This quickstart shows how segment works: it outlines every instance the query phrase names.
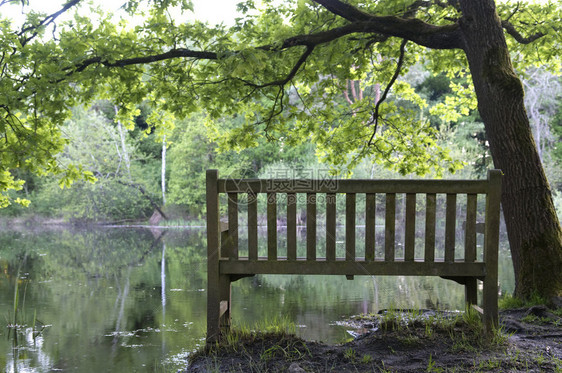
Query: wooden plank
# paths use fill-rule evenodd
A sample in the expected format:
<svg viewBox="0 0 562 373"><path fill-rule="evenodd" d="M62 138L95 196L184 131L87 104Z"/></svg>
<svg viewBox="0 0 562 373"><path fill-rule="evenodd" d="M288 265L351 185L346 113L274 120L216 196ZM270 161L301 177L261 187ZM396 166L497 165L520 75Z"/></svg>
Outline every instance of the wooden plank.
<svg viewBox="0 0 562 373"><path fill-rule="evenodd" d="M466 213L465 236L465 261L472 262L476 260L476 228L477 206L477 194L467 194L467 209Z"/></svg>
<svg viewBox="0 0 562 373"><path fill-rule="evenodd" d="M385 224L385 261L394 261L395 257L395 223L396 195L393 193L387 193L386 196Z"/></svg>
<svg viewBox="0 0 562 373"><path fill-rule="evenodd" d="M486 275L483 286L483 295L484 325L487 333L491 334L494 329L498 327L498 256L499 236L500 214L501 186L501 182L502 174L500 170L488 170L489 191L486 200L485 234L484 249L484 261L486 265Z"/></svg>
<svg viewBox="0 0 562 373"><path fill-rule="evenodd" d="M206 199L207 221L207 318L207 335L206 337L207 343L213 343L217 341L220 333L220 315L219 272L219 266L220 246L219 239L220 235L219 212L219 198L217 181L218 177L218 170L207 170L206 175Z"/></svg>
<svg viewBox="0 0 562 373"><path fill-rule="evenodd" d="M329 261L334 261L336 257L336 195L332 193L328 193L326 196L326 259Z"/></svg>
<svg viewBox="0 0 562 373"><path fill-rule="evenodd" d="M235 261L220 261L221 273L232 274L294 274L355 275L389 275L422 276L470 277L483 278L486 274L486 264L477 262L473 263L457 262L450 263L440 262L407 262L400 260L392 262L383 261L367 262L350 262L342 258L335 261L328 261L321 259L314 261L305 260L289 261L275 261L259 260L254 262L241 260Z"/></svg>
<svg viewBox="0 0 562 373"><path fill-rule="evenodd" d="M227 312L229 307L228 306L228 301L224 300L222 301L220 301L220 313L219 311L220 316L222 316Z"/></svg>
<svg viewBox="0 0 562 373"><path fill-rule="evenodd" d="M229 243L228 248L229 250L228 257L233 259L237 259L239 250L238 249L239 240L238 225L238 193L228 193L228 213L229 235Z"/></svg>
<svg viewBox="0 0 562 373"><path fill-rule="evenodd" d="M346 238L345 242L346 254L345 256L347 261L354 261L356 254L356 194L348 193L346 196Z"/></svg>
<svg viewBox="0 0 562 373"><path fill-rule="evenodd" d="M367 180L363 179L343 180L324 180L308 179L298 182L288 179L219 179L219 193L232 192L244 193L251 191L258 193L286 193L290 192L303 193L453 193L457 194L480 193L486 193L488 189L488 184L486 180L388 180Z"/></svg>
<svg viewBox="0 0 562 373"><path fill-rule="evenodd" d="M406 210L405 233L405 257L404 255L406 261L413 261L415 254L415 238L416 204L416 194L408 193L406 196Z"/></svg>
<svg viewBox="0 0 562 373"><path fill-rule="evenodd" d="M297 246L297 224L296 220L297 210L297 197L295 193L288 193L287 196L287 256L289 260L296 260Z"/></svg>
<svg viewBox="0 0 562 373"><path fill-rule="evenodd" d="M435 257L436 214L436 194L432 193L428 193L426 196L426 210L425 233L425 260L429 262L433 262Z"/></svg>
<svg viewBox="0 0 562 373"><path fill-rule="evenodd" d="M448 193L446 200L446 211L445 234L445 262L451 262L454 260L455 250L455 241L456 219L456 204L457 194Z"/></svg>
<svg viewBox="0 0 562 373"><path fill-rule="evenodd" d="M277 202L276 193L267 193L267 236L268 260L275 260L277 256Z"/></svg>
<svg viewBox="0 0 562 373"><path fill-rule="evenodd" d="M317 227L316 222L316 193L307 193L306 222L307 231L306 235L307 249L307 259L311 261L316 260L316 231Z"/></svg>
<svg viewBox="0 0 562 373"><path fill-rule="evenodd" d="M221 219L219 223L220 228L220 232L228 232L229 229L228 222L227 220Z"/></svg>
<svg viewBox="0 0 562 373"><path fill-rule="evenodd" d="M366 196L365 229L365 257L367 261L373 261L375 258L375 252L376 220L376 195L372 193L368 193Z"/></svg>
<svg viewBox="0 0 562 373"><path fill-rule="evenodd" d="M483 309L475 304L473 304L470 306L480 314L483 315L484 313Z"/></svg>
<svg viewBox="0 0 562 373"><path fill-rule="evenodd" d="M248 240L249 260L257 260L258 254L258 230L257 223L258 225L257 214L257 196L250 192L248 195Z"/></svg>

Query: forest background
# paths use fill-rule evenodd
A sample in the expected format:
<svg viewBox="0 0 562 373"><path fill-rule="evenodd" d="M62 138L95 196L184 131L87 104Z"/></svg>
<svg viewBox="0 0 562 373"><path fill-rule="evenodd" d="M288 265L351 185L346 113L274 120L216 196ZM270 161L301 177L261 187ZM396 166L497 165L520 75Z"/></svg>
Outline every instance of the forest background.
<svg viewBox="0 0 562 373"><path fill-rule="evenodd" d="M117 108L110 101L100 100L88 107L76 106L71 117L61 128L69 143L57 159L63 166L80 164L95 177L95 181L78 179L71 186L58 176L39 177L24 170L13 169L14 176L25 181L20 191L9 191L10 200L24 199L30 201L29 207L15 202L0 211L0 215L6 219L17 218L30 219L40 217L78 224L91 223L124 223L145 221L159 208L168 217L159 224L200 224L205 213L204 187L205 169L217 168L224 177L299 177L303 176L324 177L331 171L330 165L321 162L322 154L313 143L289 144L280 139L261 138L250 146L224 144L220 134L240 126L241 118L232 115L213 120L204 110L184 118L158 118L148 104L138 106L134 127L124 126L116 117ZM460 103L461 110L454 112L443 111L458 94L459 87L469 87L466 78L453 77L446 74L432 75L420 62L405 75L404 79L427 104L421 108L390 93L387 101L401 108L417 111L417 115L427 121L436 134L438 145L449 151L448 167L432 171L422 177L473 178L485 178L486 170L493 167L483 124L474 105L468 102ZM535 141L553 191L558 216L562 216L562 84L560 77L540 68L521 71L526 94L525 101ZM410 178L419 177L390 159L381 164L367 157L345 175L355 178ZM380 94L380 86L367 86L360 81L349 80L334 106L350 107L359 96ZM155 120L165 121L166 125L155 126Z"/></svg>

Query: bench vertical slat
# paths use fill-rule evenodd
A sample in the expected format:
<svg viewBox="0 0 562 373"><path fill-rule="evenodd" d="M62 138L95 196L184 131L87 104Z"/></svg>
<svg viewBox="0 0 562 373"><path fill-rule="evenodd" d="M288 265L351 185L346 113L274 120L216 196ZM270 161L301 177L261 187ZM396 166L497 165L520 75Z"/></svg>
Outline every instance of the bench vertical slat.
<svg viewBox="0 0 562 373"><path fill-rule="evenodd" d="M276 193L267 193L267 234L268 260L277 260L277 200Z"/></svg>
<svg viewBox="0 0 562 373"><path fill-rule="evenodd" d="M332 193L327 193L326 196L326 261L335 261L336 255L336 195Z"/></svg>
<svg viewBox="0 0 562 373"><path fill-rule="evenodd" d="M395 261L395 227L396 193L387 193L386 196L385 226L385 261Z"/></svg>
<svg viewBox="0 0 562 373"><path fill-rule="evenodd" d="M220 247L219 239L220 235L219 212L218 175L218 170L207 170L206 175L206 199L207 221L207 275L208 279L207 286L207 343L211 343L218 340L220 332L220 322L219 265Z"/></svg>
<svg viewBox="0 0 562 373"><path fill-rule="evenodd" d="M248 195L248 250L249 260L254 261L258 259L258 232L257 209L257 198L256 194L250 192Z"/></svg>
<svg viewBox="0 0 562 373"><path fill-rule="evenodd" d="M464 258L465 262L474 262L476 259L476 224L477 202L477 194L467 194L467 205L465 229L465 251ZM477 280L474 278L467 278L465 281L465 300L468 305L478 305L477 296Z"/></svg>
<svg viewBox="0 0 562 373"><path fill-rule="evenodd" d="M307 193L306 221L307 233L306 232L307 252L307 260L316 260L316 193Z"/></svg>
<svg viewBox="0 0 562 373"><path fill-rule="evenodd" d="M453 262L455 253L455 240L456 218L456 194L447 194L446 203L446 211L445 234L445 262Z"/></svg>
<svg viewBox="0 0 562 373"><path fill-rule="evenodd" d="M486 264L486 275L483 282L483 295L484 325L487 333L491 334L498 325L498 256L499 236L500 214L501 186L501 180L502 174L500 170L489 170L488 174L489 188L486 200L485 235L484 250L484 260Z"/></svg>
<svg viewBox="0 0 562 373"><path fill-rule="evenodd" d="M348 193L346 196L346 239L345 244L346 254L345 256L347 261L355 261L356 253L356 194L352 193Z"/></svg>
<svg viewBox="0 0 562 373"><path fill-rule="evenodd" d="M405 261L414 261L415 253L415 239L416 197L416 193L408 193L406 196L406 207L405 248Z"/></svg>
<svg viewBox="0 0 562 373"><path fill-rule="evenodd" d="M297 199L295 193L287 193L287 260L296 260L297 246L297 235L296 212Z"/></svg>
<svg viewBox="0 0 562 373"><path fill-rule="evenodd" d="M239 242L238 235L238 193L228 193L228 221L229 243L228 248L229 252L224 255L231 259L237 260L239 256L238 251L238 246Z"/></svg>
<svg viewBox="0 0 562 373"><path fill-rule="evenodd" d="M436 215L436 193L427 193L426 196L426 210L425 233L425 253L424 257L426 262L433 262L435 258L435 249Z"/></svg>
<svg viewBox="0 0 562 373"><path fill-rule="evenodd" d="M465 262L474 262L476 259L476 224L477 202L477 194L468 194L467 197L466 226L465 224Z"/></svg>
<svg viewBox="0 0 562 373"><path fill-rule="evenodd" d="M376 225L376 195L373 193L368 193L366 194L365 227L365 257L366 261L373 261L375 258L375 247Z"/></svg>

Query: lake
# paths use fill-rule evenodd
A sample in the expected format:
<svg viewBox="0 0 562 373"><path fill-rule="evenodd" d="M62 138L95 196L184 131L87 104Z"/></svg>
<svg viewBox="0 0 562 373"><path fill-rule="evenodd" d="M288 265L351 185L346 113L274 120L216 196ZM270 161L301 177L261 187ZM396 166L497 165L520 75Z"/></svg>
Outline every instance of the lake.
<svg viewBox="0 0 562 373"><path fill-rule="evenodd" d="M0 231L0 319L3 324L0 330L0 368L7 372L172 372L186 366L186 357L204 343L206 320L206 236L204 228L156 230L112 228L108 229L82 230ZM304 338L334 343L348 340L351 336L340 321L350 315L378 311L389 307L416 308L464 309L464 287L453 282L433 277L379 277L357 276L350 282L342 276L259 276L240 280L233 284L233 324L251 327L284 318L297 326L297 333ZM502 292L513 292L513 271L509 253L504 244L500 251L500 286Z"/></svg>

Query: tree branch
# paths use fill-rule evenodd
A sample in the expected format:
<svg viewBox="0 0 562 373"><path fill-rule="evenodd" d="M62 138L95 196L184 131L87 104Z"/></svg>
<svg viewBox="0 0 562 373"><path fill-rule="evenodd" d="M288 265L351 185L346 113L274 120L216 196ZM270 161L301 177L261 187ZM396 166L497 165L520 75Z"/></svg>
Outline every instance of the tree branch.
<svg viewBox="0 0 562 373"><path fill-rule="evenodd" d="M210 60L216 60L220 58L216 52L196 51L183 48L176 48L164 53L118 60L111 62L104 58L100 57L95 57L89 58L81 62L70 72L66 75L71 75L72 73L81 72L91 65L97 64L101 64L107 67L123 67L133 65L145 64L176 58L192 58ZM70 68L65 69L69 70Z"/></svg>
<svg viewBox="0 0 562 373"><path fill-rule="evenodd" d="M421 20L413 18L403 18L395 16L376 16L368 14L351 5L338 0L313 0L317 3L321 5L329 11L351 22L356 25L363 25L364 30L356 32L375 33L407 39L423 46L435 49L450 49L461 48L461 36L459 32L459 26L456 22L449 25L441 26L437 26L426 23ZM422 1L420 4L414 3L418 6L424 5Z"/></svg>
<svg viewBox="0 0 562 373"><path fill-rule="evenodd" d="M262 88L270 86L283 86L293 79L298 72L300 68L306 61L308 57L313 53L314 47L308 47L302 55L289 73L285 78L275 81L260 85L254 85L258 88Z"/></svg>
<svg viewBox="0 0 562 373"><path fill-rule="evenodd" d="M301 64L316 46L330 42L350 34L356 33L379 34L398 37L412 41L420 45L435 49L452 49L461 47L458 23L445 26L435 26L416 19L403 19L398 17L388 16L381 17L371 16L368 21L355 22L344 26L312 34L299 35L286 39L280 45L264 45L256 48L268 51L279 51L298 46L306 46L307 50L300 59ZM215 52L205 51L197 51L184 48L176 48L164 53L118 60L110 62L102 57L93 57L80 62L69 74L82 71L92 64L101 64L107 67L122 67L156 62L176 58L192 58L206 60L217 60L222 57Z"/></svg>
<svg viewBox="0 0 562 373"><path fill-rule="evenodd" d="M338 0L315 0L313 1L321 5L325 8L332 13L337 15L347 20L352 22L361 21L368 21L372 16L363 12L350 4L344 3Z"/></svg>
<svg viewBox="0 0 562 373"><path fill-rule="evenodd" d="M512 36L516 41L522 44L528 44L544 36L545 36L545 34L541 32L536 33L527 37L525 37L520 33L516 30L516 29L510 22L506 20L502 20L501 24L508 34Z"/></svg>
<svg viewBox="0 0 562 373"><path fill-rule="evenodd" d="M382 102L386 99L389 92L391 88L400 74L403 65L405 52L405 47L407 43L407 39L403 39L400 46L400 53L395 72L392 77L384 91L380 99L376 103L373 115L374 128L371 136L368 142L368 146L373 145L373 140L376 134L379 118L379 109Z"/></svg>
<svg viewBox="0 0 562 373"><path fill-rule="evenodd" d="M21 44L24 45L34 38L38 33L37 29L42 26L47 25L55 21L58 17L69 9L78 4L83 0L69 0L61 9L56 12L51 14L46 17L36 25L30 25L26 27L22 27L21 31L17 34L22 38ZM32 35L27 37L23 37L24 34L29 31L33 31Z"/></svg>

